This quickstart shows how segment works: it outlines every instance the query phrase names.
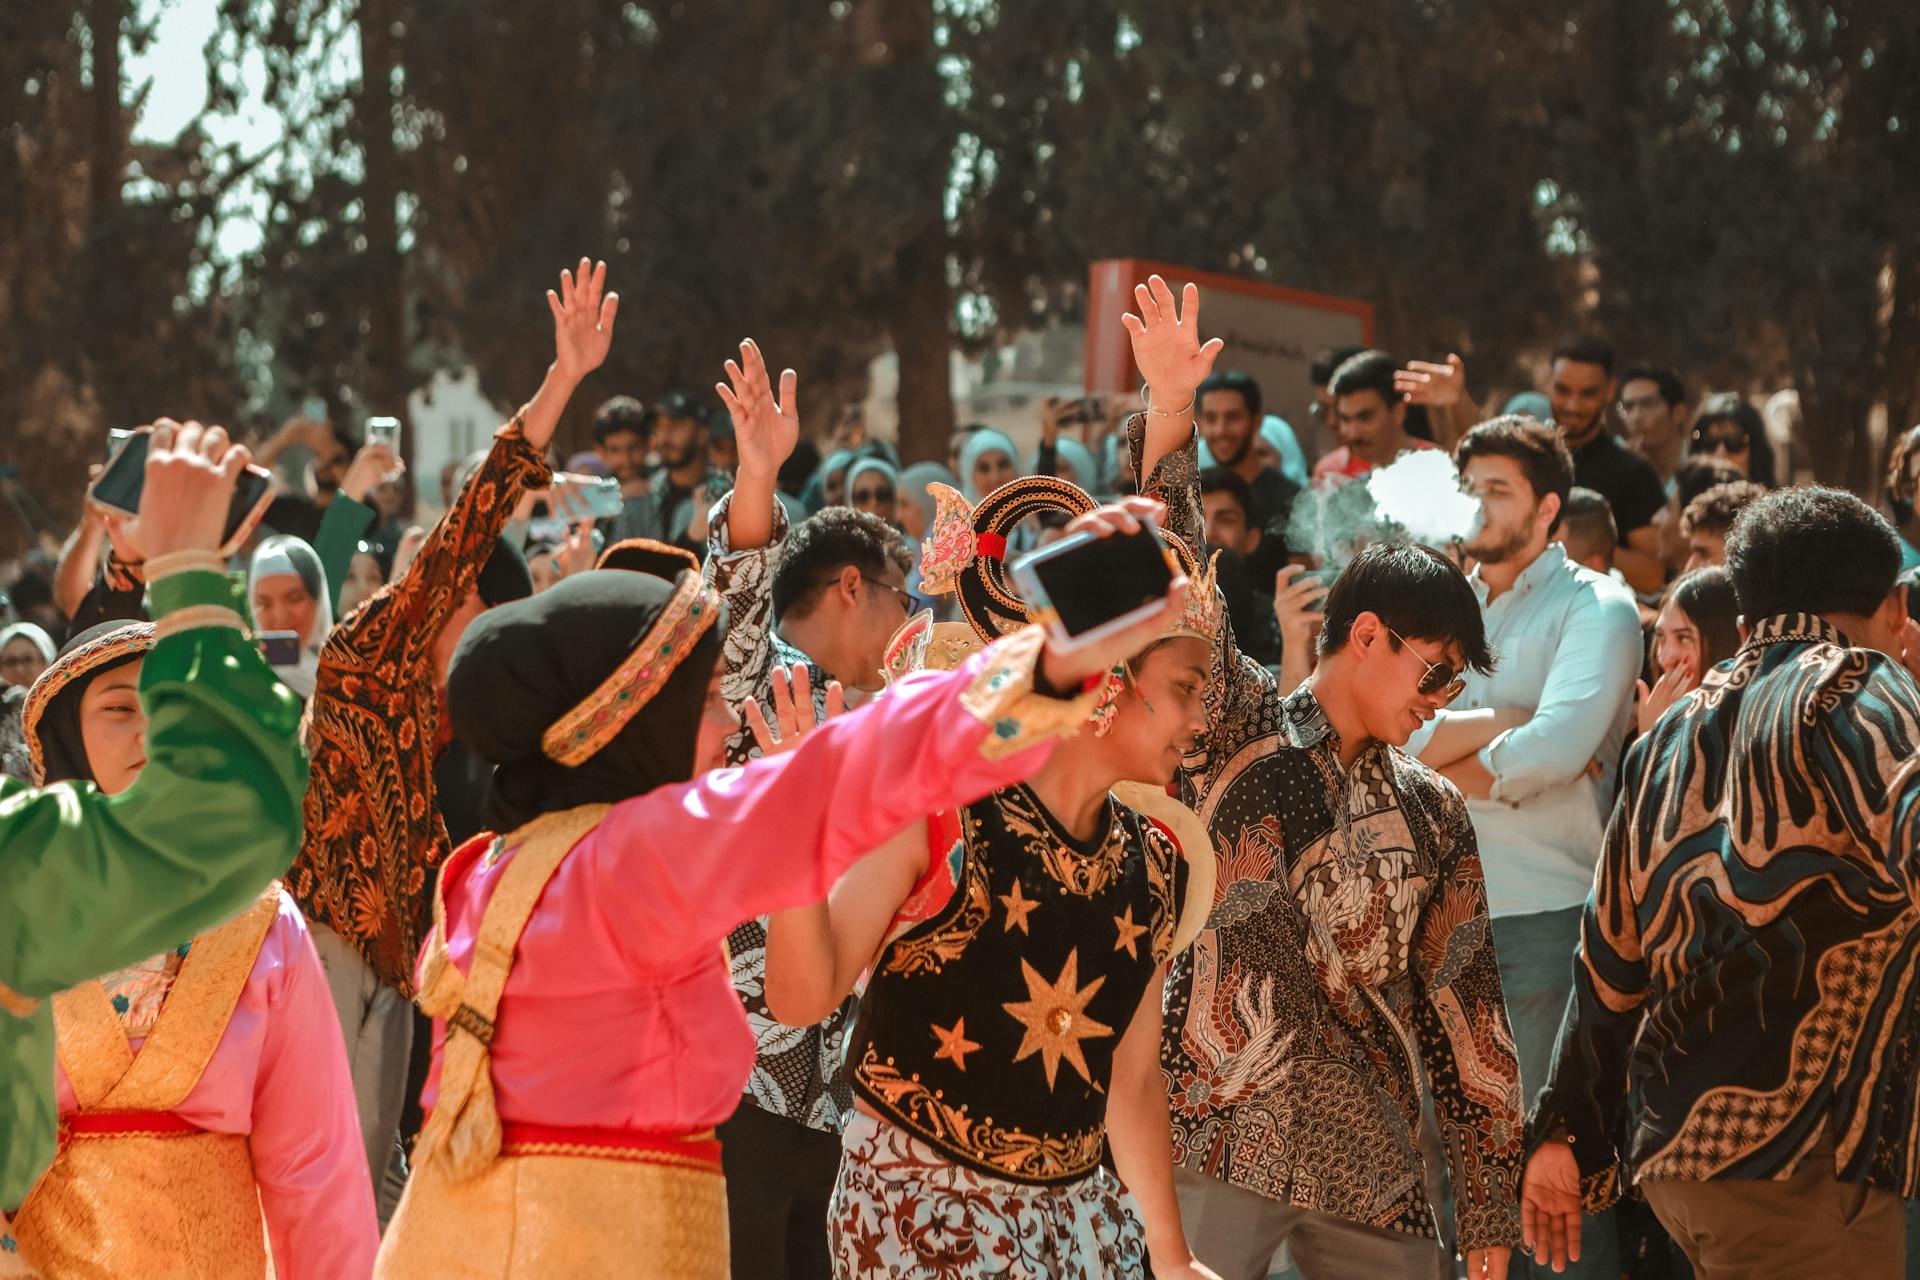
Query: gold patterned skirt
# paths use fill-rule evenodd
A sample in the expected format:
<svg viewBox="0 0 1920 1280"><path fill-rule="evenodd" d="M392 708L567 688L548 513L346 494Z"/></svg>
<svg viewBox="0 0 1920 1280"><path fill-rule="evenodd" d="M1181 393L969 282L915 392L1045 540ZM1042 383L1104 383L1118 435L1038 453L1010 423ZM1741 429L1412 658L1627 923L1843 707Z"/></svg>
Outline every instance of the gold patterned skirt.
<svg viewBox="0 0 1920 1280"><path fill-rule="evenodd" d="M63 1122L60 1151L12 1221L21 1253L48 1280L117 1280L134 1277L174 1280L244 1280L268 1275L265 1229L246 1136L204 1132L165 1113L80 1113Z"/></svg>
<svg viewBox="0 0 1920 1280"><path fill-rule="evenodd" d="M726 1195L717 1142L710 1131L690 1138L648 1138L612 1131L506 1124L500 1155L480 1175L464 1180L451 1176L446 1159L430 1158L414 1171L379 1250L376 1280L608 1280L618 1277L652 1280L727 1280L729 1273Z"/></svg>

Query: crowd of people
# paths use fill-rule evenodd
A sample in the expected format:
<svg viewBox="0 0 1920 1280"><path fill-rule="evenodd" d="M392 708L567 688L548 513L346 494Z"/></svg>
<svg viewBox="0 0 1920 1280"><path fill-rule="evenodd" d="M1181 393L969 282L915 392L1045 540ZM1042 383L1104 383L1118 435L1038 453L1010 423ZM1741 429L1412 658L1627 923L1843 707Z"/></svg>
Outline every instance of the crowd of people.
<svg viewBox="0 0 1920 1280"><path fill-rule="evenodd" d="M1555 347L1541 389L1478 406L1463 362L1329 351L1297 431L1201 328L1199 293L1151 279L1125 317L1142 395L1047 400L1032 450L983 425L913 465L854 427L817 446L801 431L798 379L744 341L707 396L611 397L591 414L592 450L562 458L553 445L568 404L613 343L619 298L584 258L550 293L553 363L486 450L445 470L438 520L408 523L403 462L386 442L301 418L247 447L200 423L154 423L137 516L94 503L56 555L16 565L0 648L0 1034L9 1052L0 1135L0 1277L1032 1277L1265 1280L1269 1277L1908 1277L1920 1173L1920 643L1920 426L1893 444L1886 515L1838 489L1782 487L1761 413L1581 334ZM1016 591L1009 563L1062 537L1131 535L1150 521L1166 541L1175 581L1150 617L1074 644ZM1381 536L1331 558L1301 543L1295 511L1412 456L1452 460L1477 518L1445 546ZM222 524L249 461L277 474L237 533ZM619 490L617 515L584 509L597 481Z"/></svg>

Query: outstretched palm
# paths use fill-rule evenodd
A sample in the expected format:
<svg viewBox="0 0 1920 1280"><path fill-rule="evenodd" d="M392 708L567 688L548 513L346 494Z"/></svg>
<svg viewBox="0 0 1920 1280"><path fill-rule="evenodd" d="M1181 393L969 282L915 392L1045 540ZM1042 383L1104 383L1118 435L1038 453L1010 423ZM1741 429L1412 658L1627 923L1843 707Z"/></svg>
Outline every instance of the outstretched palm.
<svg viewBox="0 0 1920 1280"><path fill-rule="evenodd" d="M618 293L604 293L606 262L592 263L583 256L575 271L561 270L559 291L548 290L546 296L555 321L556 370L576 382L600 366L609 352L619 300Z"/></svg>
<svg viewBox="0 0 1920 1280"><path fill-rule="evenodd" d="M1203 344L1198 339L1199 292L1192 282L1185 285L1178 305L1165 279L1154 273L1146 284L1134 288L1139 314L1125 313L1121 321L1130 334L1136 366L1157 400L1164 397L1174 401L1158 407L1175 410L1188 401L1210 371L1224 343L1216 337Z"/></svg>
<svg viewBox="0 0 1920 1280"><path fill-rule="evenodd" d="M766 363L756 343L749 339L740 343L741 361L727 360L725 370L732 387L722 382L715 386L733 421L742 474L766 478L776 474L795 449L800 431L797 413L797 375L790 369L782 371L778 401L774 397Z"/></svg>

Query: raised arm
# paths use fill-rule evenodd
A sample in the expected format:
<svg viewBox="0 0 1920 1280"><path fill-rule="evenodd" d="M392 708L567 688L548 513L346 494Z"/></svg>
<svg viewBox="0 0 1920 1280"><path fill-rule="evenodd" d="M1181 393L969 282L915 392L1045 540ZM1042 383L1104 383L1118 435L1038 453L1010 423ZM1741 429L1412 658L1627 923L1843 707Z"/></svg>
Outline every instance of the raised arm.
<svg viewBox="0 0 1920 1280"><path fill-rule="evenodd" d="M25 997L43 997L111 969L134 963L235 914L290 862L301 836L306 763L296 738L300 709L243 634L233 586L219 569L218 544L232 486L248 455L220 430L161 423L152 442L140 516L131 529L149 566L159 639L143 663L140 687L148 718L146 766L130 789L109 799L90 784L66 783L35 791L0 783L0 984Z"/></svg>
<svg viewBox="0 0 1920 1280"><path fill-rule="evenodd" d="M1148 389L1152 406L1145 415L1145 433L1135 467L1144 484L1163 458L1188 444L1192 437L1198 386L1205 380L1224 344L1217 337L1202 344L1198 338L1199 290L1191 283L1185 284L1181 302L1177 306L1168 284L1157 274L1134 290L1139 314L1127 313L1121 319L1132 340L1135 362ZM1181 531L1197 548L1203 523L1197 521L1190 532ZM1170 509L1170 522L1184 520L1187 514Z"/></svg>

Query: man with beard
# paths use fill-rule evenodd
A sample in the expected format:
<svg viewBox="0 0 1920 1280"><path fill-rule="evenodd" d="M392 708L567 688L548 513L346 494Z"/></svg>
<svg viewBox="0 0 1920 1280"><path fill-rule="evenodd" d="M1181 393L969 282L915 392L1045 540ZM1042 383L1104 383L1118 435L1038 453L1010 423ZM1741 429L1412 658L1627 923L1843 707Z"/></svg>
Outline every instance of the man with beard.
<svg viewBox="0 0 1920 1280"><path fill-rule="evenodd" d="M651 478L648 493L627 499L613 529L613 541L643 538L672 543L704 556L704 535L695 539L687 533L698 511L732 489L732 477L711 467L709 459L709 408L685 392L671 392L651 408L648 415L653 444L660 461Z"/></svg>
<svg viewBox="0 0 1920 1280"><path fill-rule="evenodd" d="M1193 418L1215 464L1238 474L1251 490L1252 508L1248 513L1251 528L1281 535L1299 489L1275 468L1263 466L1255 446L1262 419L1262 394L1258 382L1242 371L1213 372L1199 387Z"/></svg>
<svg viewBox="0 0 1920 1280"><path fill-rule="evenodd" d="M1554 352L1547 391L1555 421L1573 461L1575 483L1600 493L1611 506L1621 540L1615 564L1637 591L1658 591L1665 581L1655 517L1666 503L1665 487L1653 465L1629 449L1614 433L1608 411L1615 399L1614 354L1608 343L1594 335L1581 335L1563 342Z"/></svg>
<svg viewBox="0 0 1920 1280"><path fill-rule="evenodd" d="M1481 850L1505 1000L1519 1056L1521 1089L1529 1094L1544 1086L1556 1032L1568 999L1581 911L1598 857L1641 660L1640 622L1632 596L1610 578L1574 563L1555 537L1574 479L1574 464L1558 431L1523 415L1508 415L1483 423L1467 434L1456 451L1465 486L1484 506L1484 525L1465 550L1478 562L1470 580L1483 609L1487 639L1498 661L1491 674L1469 673L1458 701L1413 735L1408 748L1464 791ZM1590 1224L1584 1275L1616 1277L1620 1269L1610 1223Z"/></svg>
<svg viewBox="0 0 1920 1280"><path fill-rule="evenodd" d="M650 490L647 464L651 414L640 402L629 396L617 395L604 402L596 411L591 426L594 450L620 485L623 498L632 498L644 495Z"/></svg>

